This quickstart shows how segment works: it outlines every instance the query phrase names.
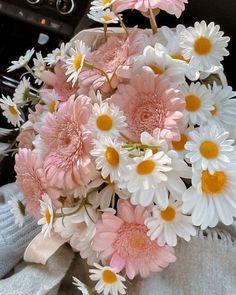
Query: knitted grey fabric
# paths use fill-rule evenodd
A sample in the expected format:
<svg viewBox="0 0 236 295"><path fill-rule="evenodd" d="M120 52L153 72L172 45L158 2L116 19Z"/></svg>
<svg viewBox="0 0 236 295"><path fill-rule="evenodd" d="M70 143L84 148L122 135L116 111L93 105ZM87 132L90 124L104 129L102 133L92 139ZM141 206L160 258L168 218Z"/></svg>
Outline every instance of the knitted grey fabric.
<svg viewBox="0 0 236 295"><path fill-rule="evenodd" d="M10 211L12 206L6 203L4 204L0 204L0 278L4 277L21 259L26 248L30 242L40 231L40 227L37 226L36 221L32 217L28 216L25 218L25 222L23 227L21 228L17 225L15 225L15 220L13 215ZM0 189L0 193L5 200L9 199L9 195L16 194L17 198L22 200L23 198L22 194L16 189L15 185L9 186L9 185Z"/></svg>

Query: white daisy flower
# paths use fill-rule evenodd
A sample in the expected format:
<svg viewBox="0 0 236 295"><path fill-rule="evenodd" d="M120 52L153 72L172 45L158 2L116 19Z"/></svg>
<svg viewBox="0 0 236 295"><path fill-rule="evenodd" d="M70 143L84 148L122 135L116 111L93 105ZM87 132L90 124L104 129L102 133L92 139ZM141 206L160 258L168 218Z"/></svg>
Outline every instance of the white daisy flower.
<svg viewBox="0 0 236 295"><path fill-rule="evenodd" d="M54 214L54 212L51 199L49 197L46 193L42 196L42 200L40 200L40 212L43 217L38 221L38 225L42 225L42 233L43 233L45 238L51 236L51 232L53 228Z"/></svg>
<svg viewBox="0 0 236 295"><path fill-rule="evenodd" d="M201 169L206 170L207 168L212 175L215 171L225 167L225 165L229 163L234 156L235 150L233 146L234 140L229 139L229 132L225 131L226 130L220 128L215 125L210 124L206 126L203 126L189 133L190 141L186 142L185 148L189 151L186 155L186 158L188 158L193 166L197 169Z"/></svg>
<svg viewBox="0 0 236 295"><path fill-rule="evenodd" d="M138 72L142 68L157 75L169 78L171 82L178 84L185 82L185 75L187 67L186 63L180 63L173 59L166 53L166 49L160 44L156 43L154 47L148 45L144 50L142 55L138 57L136 61L133 66L131 75Z"/></svg>
<svg viewBox="0 0 236 295"><path fill-rule="evenodd" d="M219 86L215 83L214 82L212 89L212 93L213 109L211 112L211 116L209 119L209 123L214 123L219 125L227 129L235 128L236 124L236 92L232 90L232 87L228 86Z"/></svg>
<svg viewBox="0 0 236 295"><path fill-rule="evenodd" d="M68 51L68 55L65 59L66 65L67 72L66 70L66 75L69 76L67 80L68 82L72 81L73 86L77 81L79 75L83 67L85 60L86 56L89 52L89 48L85 46L85 42L78 40L76 40L73 45Z"/></svg>
<svg viewBox="0 0 236 295"><path fill-rule="evenodd" d="M51 113L53 113L57 111L59 104L59 97L55 90L54 89L50 91L48 89L46 90L42 90L44 89L40 90L40 96L42 100L46 105L47 107L47 111Z"/></svg>
<svg viewBox="0 0 236 295"><path fill-rule="evenodd" d="M10 72L15 70L18 69L25 67L28 63L33 55L35 51L33 47L32 49L27 51L25 55L20 57L18 61L14 61L10 62L13 64L9 67L8 67L7 71Z"/></svg>
<svg viewBox="0 0 236 295"><path fill-rule="evenodd" d="M113 104L110 105L106 102L104 102L99 105L99 104L95 103L93 107L93 111L88 124L89 128L91 128L95 133L99 137L104 136L115 137L119 136L119 132L123 131L127 125L125 121L126 121L126 117L124 115L123 111L120 110L118 106L116 106Z"/></svg>
<svg viewBox="0 0 236 295"><path fill-rule="evenodd" d="M212 22L207 26L206 22L202 21L201 23L197 22L195 23L194 27L188 28L181 33L181 40L180 45L183 50L183 55L185 59L190 60L189 64L194 68L204 72L214 72L218 70L222 67L221 62L225 56L230 55L226 48L230 39L229 37L223 37L223 33L218 25L216 25Z"/></svg>
<svg viewBox="0 0 236 295"><path fill-rule="evenodd" d="M186 155L187 151L185 147L185 144L190 140L189 133L190 132L194 130L194 126L192 125L191 125L187 127L185 126L184 128L184 126L180 128L180 139L175 141L172 141L171 143L172 149L176 151L180 157L180 158L185 159L186 159Z"/></svg>
<svg viewBox="0 0 236 295"><path fill-rule="evenodd" d="M11 207L11 208L10 212L14 215L15 219L15 224L18 224L20 228L21 227L22 227L24 223L24 219L26 214L25 211L25 205L17 198L13 196L11 196L11 200L9 201L8 202Z"/></svg>
<svg viewBox="0 0 236 295"><path fill-rule="evenodd" d="M211 112L213 109L213 105L211 92L205 85L201 85L198 81L197 83L192 83L189 85L186 83L181 86L181 90L185 98L186 106L185 104L184 118L184 122L187 124L191 124L195 125L196 124L200 125L203 123L207 122L208 120L211 116Z"/></svg>
<svg viewBox="0 0 236 295"><path fill-rule="evenodd" d="M93 265L97 268L95 269L91 269L88 271L92 274L89 276L92 281L98 281L95 287L96 292L100 294L102 291L104 295L112 294L110 295L126 294L126 290L125 292L126 286L122 283L125 282L125 278L117 273L117 272L114 268L107 266L102 266L96 263Z"/></svg>
<svg viewBox="0 0 236 295"><path fill-rule="evenodd" d="M226 169L217 170L213 175L207 170L199 171L195 170L193 175L192 182L193 186L188 189L183 195L183 213L192 213L192 221L194 225L199 226L203 229L210 227L215 227L219 221L220 221L226 225L231 225L233 222L233 217L236 217L236 197L235 193L236 189L236 163L234 162L227 165Z"/></svg>
<svg viewBox="0 0 236 295"><path fill-rule="evenodd" d="M119 22L119 21L118 17L109 9L105 9L107 10L92 10L87 14L88 18L89 18L97 22L104 24L109 24L113 23L114 24Z"/></svg>
<svg viewBox="0 0 236 295"><path fill-rule="evenodd" d="M96 168L100 170L101 168L101 174L103 178L107 178L109 176L111 181L118 181L123 178L127 161L127 154L126 150L122 149L122 144L116 140L112 140L110 137L105 137L100 140L95 140L94 143L95 144L94 149L90 152L92 156L96 157L95 161L96 163Z"/></svg>
<svg viewBox="0 0 236 295"><path fill-rule="evenodd" d="M72 277L73 279L72 285L73 283L77 288L80 292L81 290L82 295L90 295L91 293L91 288L82 282L77 278L76 277Z"/></svg>
<svg viewBox="0 0 236 295"><path fill-rule="evenodd" d="M68 43L62 43L60 47L55 49L44 58L44 61L50 66L51 66L55 65L58 61L63 60L64 60L70 47L71 47L71 45L68 41Z"/></svg>
<svg viewBox="0 0 236 295"><path fill-rule="evenodd" d="M176 61L178 61L181 63L185 62L186 66L186 72L185 74L189 80L194 81L198 80L200 75L199 71L198 71L192 67L189 63L190 60L185 59L183 55L183 50L180 46L181 35L182 31L186 30L186 27L182 25L177 25L176 29L175 30L171 29L170 28L165 26L161 27L161 31L165 38L167 43L165 46L165 48L170 57Z"/></svg>
<svg viewBox="0 0 236 295"><path fill-rule="evenodd" d="M11 123L12 125L17 126L19 127L23 121L21 114L17 106L12 100L10 97L10 96L5 97L3 94L1 99L0 97L0 106L3 111L3 115L7 118L8 123Z"/></svg>
<svg viewBox="0 0 236 295"><path fill-rule="evenodd" d="M172 197L170 197L168 207L162 211L158 206L154 206L152 210L152 217L146 219L145 224L149 230L147 234L151 240L157 240L158 246L163 246L166 244L173 247L177 246L177 237L182 238L189 242L192 236L196 236L196 230L192 224L191 216L184 215L182 212L182 202L177 201Z"/></svg>
<svg viewBox="0 0 236 295"><path fill-rule="evenodd" d="M13 102L17 104L22 104L26 102L29 96L30 88L30 81L29 77L28 79L24 77L23 78L15 90L13 97Z"/></svg>
<svg viewBox="0 0 236 295"><path fill-rule="evenodd" d="M91 6L92 5L90 9L91 10L103 10L110 7L116 0L95 0L91 2Z"/></svg>
<svg viewBox="0 0 236 295"><path fill-rule="evenodd" d="M35 82L36 83L39 85L43 84L42 83L41 78L40 80L41 75L46 69L46 65L42 55L41 52L37 52L36 54L36 58L33 59L34 65L35 66L31 69L33 70L36 77Z"/></svg>

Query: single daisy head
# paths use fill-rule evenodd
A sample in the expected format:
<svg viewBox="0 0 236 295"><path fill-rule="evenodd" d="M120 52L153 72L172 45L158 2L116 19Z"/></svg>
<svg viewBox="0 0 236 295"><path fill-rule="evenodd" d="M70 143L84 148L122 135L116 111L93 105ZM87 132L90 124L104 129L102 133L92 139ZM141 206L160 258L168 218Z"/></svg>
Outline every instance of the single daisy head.
<svg viewBox="0 0 236 295"><path fill-rule="evenodd" d="M38 225L42 225L42 234L44 234L44 238L49 237L51 236L51 232L53 228L54 214L54 212L51 199L50 198L47 194L45 194L42 196L42 200L40 200L40 213L42 217L38 222Z"/></svg>
<svg viewBox="0 0 236 295"><path fill-rule="evenodd" d="M187 124L191 124L195 125L196 124L200 125L203 123L207 122L211 115L211 111L213 110L212 99L211 91L204 85L201 85L200 82L196 82L198 83L192 83L189 85L186 83L182 85L181 86L181 90L185 99L185 101L184 122Z"/></svg>
<svg viewBox="0 0 236 295"><path fill-rule="evenodd" d="M33 69L32 69L36 77L35 82L36 84L41 85L42 83L41 77L42 73L46 70L46 64L41 53L42 52L37 52L36 54L36 58L33 59L34 65Z"/></svg>
<svg viewBox="0 0 236 295"><path fill-rule="evenodd" d="M76 40L73 45L72 44L70 48L68 51L68 55L65 60L66 64L66 70L67 68L66 74L68 77L67 81L69 82L72 81L72 85L76 85L75 84L78 80L79 75L84 65L85 59L89 51L89 49L85 44L83 41Z"/></svg>
<svg viewBox="0 0 236 295"><path fill-rule="evenodd" d="M221 62L226 55L230 54L226 48L230 39L229 37L224 37L222 31L220 31L220 27L211 22L208 26L205 21L200 22L202 23L196 22L194 27L188 28L181 33L181 40L180 44L183 50L183 54L184 58L190 60L190 63L192 66L200 71L207 72L214 72L221 68Z"/></svg>
<svg viewBox="0 0 236 295"><path fill-rule="evenodd" d="M104 25L110 24L114 24L119 22L119 20L115 13L110 10L111 9L107 9L105 10L92 10L88 13L88 17L93 20L102 24L106 24Z"/></svg>
<svg viewBox="0 0 236 295"><path fill-rule="evenodd" d="M116 269L109 266L102 266L96 263L93 265L97 268L95 269L91 269L89 270L90 274L89 278L93 281L97 281L95 288L95 290L99 293L103 292L103 294L109 294L113 295L120 294L126 294L126 290L125 292L126 287L123 282L125 282L125 278L119 274L118 273Z"/></svg>
<svg viewBox="0 0 236 295"><path fill-rule="evenodd" d="M166 244L170 246L177 246L177 237L182 238L189 242L192 236L196 235L196 231L192 224L191 216L184 215L182 212L182 202L177 201L172 195L169 200L168 207L162 210L159 206L154 206L152 210L152 216L145 220L145 224L149 230L147 234L153 240L157 240L158 245L163 246Z"/></svg>
<svg viewBox="0 0 236 295"><path fill-rule="evenodd" d="M3 113L3 114L7 119L8 123L10 123L15 126L17 126L19 127L24 120L23 119L21 116L21 113L18 108L15 102L14 103L10 97L10 96L5 97L3 94L1 99L0 97L0 108L2 109Z"/></svg>
<svg viewBox="0 0 236 295"><path fill-rule="evenodd" d="M112 6L112 4L117 0L95 0L91 2L91 6L90 10L92 11L93 10L97 11L95 10L103 10Z"/></svg>
<svg viewBox="0 0 236 295"><path fill-rule="evenodd" d="M71 45L68 41L68 43L62 43L60 47L55 49L44 58L44 61L50 66L54 65L58 62L62 60L62 62L65 58L69 49Z"/></svg>
<svg viewBox="0 0 236 295"><path fill-rule="evenodd" d="M28 79L24 77L23 78L15 90L13 97L13 102L17 104L22 104L26 103L27 99L29 98L30 86L30 81L29 77Z"/></svg>
<svg viewBox="0 0 236 295"><path fill-rule="evenodd" d="M91 116L89 122L88 126L96 133L98 138L99 137L104 136L115 137L119 136L119 133L124 131L127 125L126 123L126 119L122 110L119 110L119 107L113 104L108 104L108 102L102 102L99 104L95 103L93 107L93 111Z"/></svg>
<svg viewBox="0 0 236 295"><path fill-rule="evenodd" d="M235 182L236 172L236 165L234 161L233 163L228 164L226 168L217 170L213 174L208 170L195 170L193 175L192 182L193 186L188 189L183 195L183 213L192 213L192 221L194 225L199 226L203 229L210 227L215 227L219 221L227 225L233 224L233 219L236 215L236 201L235 194L236 186Z"/></svg>
<svg viewBox="0 0 236 295"><path fill-rule="evenodd" d="M25 67L28 63L33 55L35 51L33 47L32 49L27 51L24 56L20 56L19 60L10 62L13 64L9 67L8 67L7 71L10 72L15 70L18 69Z"/></svg>
<svg viewBox="0 0 236 295"><path fill-rule="evenodd" d="M229 139L229 133L216 125L208 124L210 125L203 126L189 133L190 140L185 144L185 147L188 152L186 156L190 161L191 164L197 169L201 169L206 170L207 168L212 175L215 171L225 167L226 164L230 163L231 159L235 156L234 140Z"/></svg>
<svg viewBox="0 0 236 295"><path fill-rule="evenodd" d="M59 104L59 97L55 90L54 89L52 90L47 89L43 89L41 90L40 91L40 96L42 100L45 104L48 112L53 113L55 113L57 111Z"/></svg>
<svg viewBox="0 0 236 295"><path fill-rule="evenodd" d="M8 202L11 207L11 212L14 216L15 218L15 224L18 224L20 228L21 227L23 226L26 213L25 210L25 205L22 203L23 202L16 197L15 196L11 196L11 198Z"/></svg>

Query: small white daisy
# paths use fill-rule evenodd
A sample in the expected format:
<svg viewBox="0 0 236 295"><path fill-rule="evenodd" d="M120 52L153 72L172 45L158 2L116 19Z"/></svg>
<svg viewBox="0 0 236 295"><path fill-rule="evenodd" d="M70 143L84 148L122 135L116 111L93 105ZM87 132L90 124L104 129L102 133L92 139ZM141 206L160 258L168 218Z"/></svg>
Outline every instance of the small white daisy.
<svg viewBox="0 0 236 295"><path fill-rule="evenodd" d="M45 103L47 107L47 111L51 113L53 113L57 111L59 104L59 97L55 90L54 89L50 91L48 90L43 90L43 88L40 92L40 96L43 102Z"/></svg>
<svg viewBox="0 0 236 295"><path fill-rule="evenodd" d="M91 293L91 288L82 282L77 278L76 277L72 277L73 279L72 285L73 283L77 288L80 292L81 290L82 295L90 295Z"/></svg>
<svg viewBox="0 0 236 295"><path fill-rule="evenodd" d="M45 238L51 236L51 232L53 228L54 214L54 212L51 199L49 197L46 193L42 196L42 200L40 200L40 212L43 217L38 221L38 225L42 225L42 233L43 233Z"/></svg>
<svg viewBox="0 0 236 295"><path fill-rule="evenodd" d="M215 227L219 221L223 222L225 225L229 225L233 223L233 217L236 217L236 197L235 193L236 189L236 162L228 164L226 168L219 170L212 174L207 170L200 170L202 171L195 170L193 175L192 182L193 186L188 189L183 195L183 213L192 213L192 221L194 225L199 226L203 229L210 227Z"/></svg>
<svg viewBox="0 0 236 295"><path fill-rule="evenodd" d="M1 99L0 97L0 106L3 111L3 115L7 118L8 123L10 123L15 126L17 126L19 127L23 121L21 114L17 106L8 95L6 98L3 94Z"/></svg>
<svg viewBox="0 0 236 295"><path fill-rule="evenodd" d="M43 84L42 83L41 78L40 80L41 75L46 69L46 65L42 55L41 52L37 52L36 54L36 58L33 59L34 65L34 67L32 69L36 77L35 82L36 83L39 85Z"/></svg>
<svg viewBox="0 0 236 295"><path fill-rule="evenodd" d="M28 79L24 77L23 78L15 90L13 97L13 102L17 104L22 104L26 102L29 96L30 88L30 81L29 77Z"/></svg>
<svg viewBox="0 0 236 295"><path fill-rule="evenodd" d="M93 111L88 124L89 128L91 128L96 133L98 137L103 136L115 137L119 136L119 132L123 131L127 125L125 121L126 121L126 117L124 115L123 111L119 110L119 107L114 105L114 104L109 105L107 102L104 102L99 105L99 104L95 103L93 107Z"/></svg>
<svg viewBox="0 0 236 295"><path fill-rule="evenodd" d="M225 56L230 55L226 48L230 39L229 37L223 37L224 32L220 31L220 27L211 22L208 26L205 21L200 22L202 23L196 22L193 27L188 28L181 33L181 38L180 45L183 50L183 55L185 59L190 60L189 64L200 71L207 72L214 72L218 70L222 67L221 62Z"/></svg>
<svg viewBox="0 0 236 295"><path fill-rule="evenodd" d="M186 83L181 86L181 90L185 98L185 103L184 120L186 124L191 124L195 125L196 124L200 125L203 123L207 122L208 120L211 116L211 112L213 109L213 105L211 92L205 85L201 85L198 81L197 83L192 83L189 85Z"/></svg>
<svg viewBox="0 0 236 295"><path fill-rule="evenodd" d="M149 230L147 234L152 240L157 240L158 246L163 246L166 244L173 247L177 246L177 237L182 238L189 242L192 236L196 236L196 230L192 224L191 216L184 215L182 212L182 202L177 201L171 196L169 200L169 203L167 208L163 210L158 207L159 206L154 206L152 210L152 217L145 220L145 224Z"/></svg>
<svg viewBox="0 0 236 295"><path fill-rule="evenodd" d="M32 49L27 51L25 55L20 57L18 61L14 61L10 62L13 64L6 70L9 72L25 67L28 63L33 55L35 51L33 47Z"/></svg>
<svg viewBox="0 0 236 295"><path fill-rule="evenodd" d="M95 161L96 163L96 167L97 169L101 169L101 174L103 178L107 178L109 176L111 181L119 181L123 176L126 168L125 168L127 161L127 154L126 150L122 149L122 144L120 143L116 140L112 140L112 139L108 137L105 137L101 139L103 140L95 140L94 143L95 144L94 149L90 152L92 156L96 157Z"/></svg>
<svg viewBox="0 0 236 295"><path fill-rule="evenodd" d="M109 24L113 23L114 24L119 22L119 20L117 16L109 9L104 10L106 11L100 10L91 10L87 15L89 18L97 22L104 24Z"/></svg>
<svg viewBox="0 0 236 295"><path fill-rule="evenodd" d="M215 125L210 124L206 126L202 126L189 133L190 141L186 142L185 148L189 151L186 155L186 158L188 158L193 166L197 169L201 169L206 170L207 168L212 175L215 171L225 167L225 165L229 163L234 156L235 150L233 146L234 140L229 139L229 132L225 131L226 130L220 128Z"/></svg>
<svg viewBox="0 0 236 295"><path fill-rule="evenodd" d="M63 60L64 60L71 45L69 42L67 43L62 43L60 46L60 48L57 48L55 49L44 58L44 62L45 62L50 66L51 66L55 65L58 61Z"/></svg>
<svg viewBox="0 0 236 295"><path fill-rule="evenodd" d="M102 266L96 263L93 265L97 268L95 269L90 269L89 272L91 273L90 278L93 281L98 281L95 287L96 292L101 293L105 295L112 294L110 295L126 294L126 290L125 292L126 287L123 282L125 282L125 278L117 273L117 272L114 268L107 266Z"/></svg>
<svg viewBox="0 0 236 295"><path fill-rule="evenodd" d="M172 141L171 143L172 149L176 151L181 158L183 159L187 158L185 157L187 152L187 151L185 147L185 144L190 140L189 133L190 132L194 130L194 126L192 125L191 125L187 127L182 126L180 129L180 139L177 141Z"/></svg>
<svg viewBox="0 0 236 295"><path fill-rule="evenodd" d="M110 7L116 0L95 0L91 2L91 6L92 5L90 9L91 10L103 10Z"/></svg>
<svg viewBox="0 0 236 295"><path fill-rule="evenodd" d="M236 124L236 92L232 90L232 87L228 86L219 86L215 83L214 82L212 89L212 93L213 109L211 112L211 116L209 119L209 123L214 123L219 125L227 129L235 128Z"/></svg>
<svg viewBox="0 0 236 295"><path fill-rule="evenodd" d="M143 54L139 57L137 59L133 66L132 73L136 73L142 68L157 75L169 78L172 83L180 84L185 82L185 75L187 67L187 63L180 63L173 59L166 53L166 49L160 44L156 43L154 47L148 46L144 49Z"/></svg>
<svg viewBox="0 0 236 295"><path fill-rule="evenodd" d="M67 80L68 82L72 81L73 86L77 81L79 75L83 67L85 60L86 56L89 52L89 48L85 46L85 42L78 40L76 40L73 45L68 51L68 55L65 59L66 65L67 72L66 70L66 75L69 76Z"/></svg>
<svg viewBox="0 0 236 295"><path fill-rule="evenodd" d="M14 215L15 219L15 224L18 224L20 228L21 227L22 227L24 223L24 219L26 214L25 211L25 205L17 198L13 196L11 196L11 200L9 201L8 202L11 207L11 208L10 212Z"/></svg>

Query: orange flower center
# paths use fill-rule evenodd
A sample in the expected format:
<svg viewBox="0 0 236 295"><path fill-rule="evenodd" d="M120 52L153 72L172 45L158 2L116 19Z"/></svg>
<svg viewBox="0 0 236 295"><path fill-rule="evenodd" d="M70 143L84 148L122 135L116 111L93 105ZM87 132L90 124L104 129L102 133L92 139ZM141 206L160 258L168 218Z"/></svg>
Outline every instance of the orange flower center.
<svg viewBox="0 0 236 295"><path fill-rule="evenodd" d="M156 166L156 163L152 160L145 160L141 162L140 162L137 167L137 173L140 175L146 175L151 174L154 170Z"/></svg>
<svg viewBox="0 0 236 295"><path fill-rule="evenodd" d="M181 134L181 137L179 141L172 141L172 145L175 150L178 151L184 151L185 149L185 145L188 140L187 136L185 134Z"/></svg>
<svg viewBox="0 0 236 295"><path fill-rule="evenodd" d="M211 114L212 116L216 116L218 112L217 106L215 105L212 106L214 107L212 111L211 109Z"/></svg>
<svg viewBox="0 0 236 295"><path fill-rule="evenodd" d="M197 96L193 95L189 95L185 97L186 107L185 107L188 112L195 112L200 108L202 103L201 104L201 100Z"/></svg>
<svg viewBox="0 0 236 295"><path fill-rule="evenodd" d="M165 72L164 71L161 67L156 66L158 65L152 64L147 66L152 69L152 70L155 75L161 75Z"/></svg>
<svg viewBox="0 0 236 295"><path fill-rule="evenodd" d="M102 21L107 22L111 21L112 19L113 18L109 15L105 15L102 17Z"/></svg>
<svg viewBox="0 0 236 295"><path fill-rule="evenodd" d="M219 154L219 150L218 145L214 142L208 140L203 142L202 143L200 146L200 151L201 155L207 159L216 159Z"/></svg>
<svg viewBox="0 0 236 295"><path fill-rule="evenodd" d="M77 71L81 68L83 60L83 55L84 54L81 53L77 54L74 58L73 63L73 67L75 71Z"/></svg>
<svg viewBox="0 0 236 295"><path fill-rule="evenodd" d="M99 116L96 121L97 126L100 130L104 131L108 131L112 129L113 123L112 119L108 115L104 114L104 115Z"/></svg>
<svg viewBox="0 0 236 295"><path fill-rule="evenodd" d="M17 111L14 106L9 106L8 108L9 112L13 115L17 115Z"/></svg>
<svg viewBox="0 0 236 295"><path fill-rule="evenodd" d="M105 157L107 161L111 166L116 167L119 163L119 154L115 149L111 147L107 147L105 154Z"/></svg>
<svg viewBox="0 0 236 295"><path fill-rule="evenodd" d="M117 282L118 281L117 276L115 273L110 270L105 270L104 272L103 270L102 277L103 281L107 284L113 284Z"/></svg>
<svg viewBox="0 0 236 295"><path fill-rule="evenodd" d="M206 194L212 194L210 195L218 194L222 193L224 191L228 181L228 178L226 174L222 171L218 171L211 175L208 170L206 170L202 172L201 180L202 192Z"/></svg>
<svg viewBox="0 0 236 295"><path fill-rule="evenodd" d="M45 214L45 219L48 225L49 223L50 225L51 220L51 216L52 217L49 211L49 209L46 210L44 216Z"/></svg>
<svg viewBox="0 0 236 295"><path fill-rule="evenodd" d="M183 57L184 56L179 53L175 53L171 55L172 59L174 59L183 61L187 63L189 63L189 60L188 60Z"/></svg>
<svg viewBox="0 0 236 295"><path fill-rule="evenodd" d="M176 213L175 209L171 207L167 207L165 210L161 211L161 216L163 220L170 222L174 220L176 215Z"/></svg>
<svg viewBox="0 0 236 295"><path fill-rule="evenodd" d="M54 113L56 110L56 103L54 100L50 102L49 107L49 112Z"/></svg>
<svg viewBox="0 0 236 295"><path fill-rule="evenodd" d="M207 55L211 52L212 48L212 44L210 40L206 37L202 37L204 36L200 37L196 40L194 44L194 48L195 52L199 55Z"/></svg>

